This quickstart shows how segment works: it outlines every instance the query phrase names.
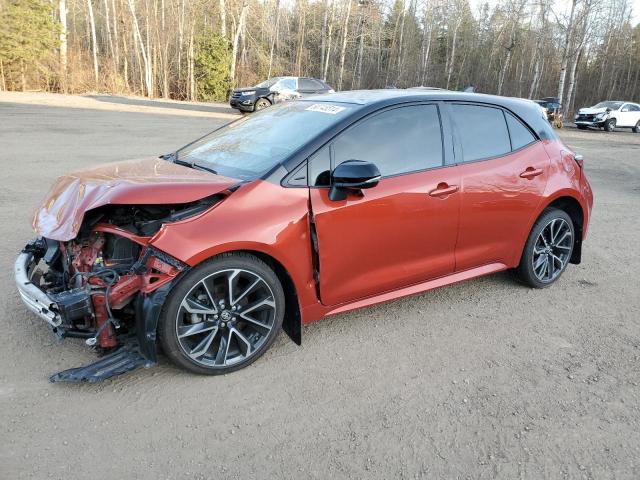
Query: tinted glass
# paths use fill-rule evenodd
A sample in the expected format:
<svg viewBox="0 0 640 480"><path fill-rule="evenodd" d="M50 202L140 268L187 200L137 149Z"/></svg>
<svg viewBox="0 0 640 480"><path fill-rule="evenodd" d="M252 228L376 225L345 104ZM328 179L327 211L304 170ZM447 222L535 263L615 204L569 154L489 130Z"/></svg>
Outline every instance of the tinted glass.
<svg viewBox="0 0 640 480"><path fill-rule="evenodd" d="M511 140L512 150L517 150L535 141L535 138L528 128L524 126L521 122L512 115L506 112L505 115Z"/></svg>
<svg viewBox="0 0 640 480"><path fill-rule="evenodd" d="M330 172L331 168L330 157L330 150L329 146L326 146L315 154L310 160L308 169L309 173L309 186L328 186L330 183Z"/></svg>
<svg viewBox="0 0 640 480"><path fill-rule="evenodd" d="M621 107L623 103L622 102L610 101L605 101L597 104L592 108L609 108L612 110L617 110Z"/></svg>
<svg viewBox="0 0 640 480"><path fill-rule="evenodd" d="M326 88L326 87L322 82L318 80L317 80L314 79L310 80L314 85L316 89L321 90L327 89Z"/></svg>
<svg viewBox="0 0 640 480"><path fill-rule="evenodd" d="M334 166L351 159L374 162L383 176L387 176L421 170L442 165L443 161L442 135L437 107L433 105L417 105L391 109L368 118L343 133L333 144Z"/></svg>
<svg viewBox="0 0 640 480"><path fill-rule="evenodd" d="M631 104L630 107L630 111L640 111L640 106L633 104Z"/></svg>
<svg viewBox="0 0 640 480"><path fill-rule="evenodd" d="M354 107L343 104L299 102L282 103L236 121L179 150L178 159L212 169L222 175L243 180L249 180L257 178L285 159L293 152L346 116Z"/></svg>
<svg viewBox="0 0 640 480"><path fill-rule="evenodd" d="M474 105L452 104L453 117L461 143L463 158L466 162L505 155L511 151L511 145L505 119L501 109Z"/></svg>
<svg viewBox="0 0 640 480"><path fill-rule="evenodd" d="M257 88L268 88L274 85L280 78L281 77L275 77L264 81L256 85Z"/></svg>
<svg viewBox="0 0 640 480"><path fill-rule="evenodd" d="M277 88L282 89L295 90L296 88L296 80L292 78L288 78L280 80L276 86Z"/></svg>
<svg viewBox="0 0 640 480"><path fill-rule="evenodd" d="M300 91L301 90L316 90L320 88L320 86L313 81L309 79L300 78L298 82Z"/></svg>

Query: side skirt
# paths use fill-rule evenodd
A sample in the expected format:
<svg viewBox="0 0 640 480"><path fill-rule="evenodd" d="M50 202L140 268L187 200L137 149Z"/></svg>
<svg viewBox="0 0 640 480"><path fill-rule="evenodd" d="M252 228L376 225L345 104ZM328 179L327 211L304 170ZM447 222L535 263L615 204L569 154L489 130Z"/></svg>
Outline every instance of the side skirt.
<svg viewBox="0 0 640 480"><path fill-rule="evenodd" d="M456 283L466 280L506 270L508 268L505 264L499 263L494 263L455 273L449 275L381 294L356 301L333 308L324 314L327 316L342 313L376 304L390 301Z"/></svg>

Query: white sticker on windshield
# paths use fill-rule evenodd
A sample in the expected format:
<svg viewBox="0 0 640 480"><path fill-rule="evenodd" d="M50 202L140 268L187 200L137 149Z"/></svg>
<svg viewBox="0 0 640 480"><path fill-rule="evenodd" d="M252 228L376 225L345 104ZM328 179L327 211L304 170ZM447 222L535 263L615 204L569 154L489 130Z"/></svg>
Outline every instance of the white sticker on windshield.
<svg viewBox="0 0 640 480"><path fill-rule="evenodd" d="M318 112L330 114L334 115L346 109L344 107L327 104L313 104L304 110Z"/></svg>

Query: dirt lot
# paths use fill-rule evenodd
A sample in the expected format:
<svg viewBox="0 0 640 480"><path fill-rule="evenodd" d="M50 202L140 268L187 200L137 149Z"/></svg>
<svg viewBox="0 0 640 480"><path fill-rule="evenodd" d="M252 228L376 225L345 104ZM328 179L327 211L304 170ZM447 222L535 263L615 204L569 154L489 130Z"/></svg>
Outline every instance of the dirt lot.
<svg viewBox="0 0 640 480"><path fill-rule="evenodd" d="M563 138L584 157L597 200L581 266L571 266L556 286L539 292L517 285L504 273L326 320L303 329L303 347L297 347L282 334L267 354L252 366L229 376L208 378L187 374L162 361L161 366L91 385L48 384L47 377L58 370L88 363L95 357L77 339L59 344L41 322L25 310L16 294L11 271L15 255L32 235L29 217L57 174L100 162L162 153L219 125L221 111L207 117L169 105L170 112L136 113L127 108L93 109L46 106L0 97L0 135L3 175L0 196L0 278L4 287L0 305L0 478L118 479L123 478L198 479L221 478L441 478L480 479L551 478L636 479L640 477L640 253L640 134L562 131Z"/></svg>

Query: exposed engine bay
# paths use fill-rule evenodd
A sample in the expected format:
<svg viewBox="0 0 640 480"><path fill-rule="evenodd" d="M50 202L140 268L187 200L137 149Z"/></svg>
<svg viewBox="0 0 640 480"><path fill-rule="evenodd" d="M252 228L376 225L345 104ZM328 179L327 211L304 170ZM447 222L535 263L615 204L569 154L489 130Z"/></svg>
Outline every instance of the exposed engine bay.
<svg viewBox="0 0 640 480"><path fill-rule="evenodd" d="M87 372L74 369L54 375L51 381L96 381L142 365L149 366L155 363L155 331L158 315L171 284L189 266L152 247L149 242L163 224L179 221L202 213L218 202L224 195L214 195L198 201L179 205L107 205L87 212L76 237L68 241L59 241L41 237L28 244L16 263L16 277L21 296L29 307L48 322L59 337L82 337L86 344L104 354L112 353L113 359ZM20 261L24 266L27 281L21 286Z"/></svg>

